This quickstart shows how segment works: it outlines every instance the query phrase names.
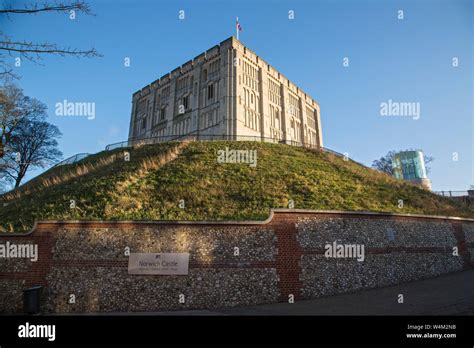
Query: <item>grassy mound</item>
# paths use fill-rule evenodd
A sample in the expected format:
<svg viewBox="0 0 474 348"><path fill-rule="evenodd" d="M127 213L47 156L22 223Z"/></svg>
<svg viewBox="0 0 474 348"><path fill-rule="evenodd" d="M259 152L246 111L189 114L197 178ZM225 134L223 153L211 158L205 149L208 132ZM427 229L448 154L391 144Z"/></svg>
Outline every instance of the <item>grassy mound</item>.
<svg viewBox="0 0 474 348"><path fill-rule="evenodd" d="M467 210L457 203L401 181L330 154L286 145L255 142L235 142L218 141L210 142L170 143L107 151L91 156L77 163L54 168L24 185L17 190L0 196L0 232L20 232L30 230L35 220L177 220L221 220L266 219L270 208L288 207L290 201L294 201L294 208L390 212L474 217L474 212ZM234 150L257 150L257 167L242 163L218 163L217 158L218 151L227 148ZM399 199L403 200L403 208L398 207Z"/></svg>

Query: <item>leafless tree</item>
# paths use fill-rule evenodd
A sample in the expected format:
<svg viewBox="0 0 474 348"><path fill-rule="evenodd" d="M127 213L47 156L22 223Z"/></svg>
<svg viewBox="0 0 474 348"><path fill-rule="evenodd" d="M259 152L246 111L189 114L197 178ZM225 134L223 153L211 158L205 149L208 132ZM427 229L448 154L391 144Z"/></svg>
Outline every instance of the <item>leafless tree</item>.
<svg viewBox="0 0 474 348"><path fill-rule="evenodd" d="M93 48L84 50L68 47L61 47L54 43L46 42L39 43L23 40L15 40L0 30L0 76L18 78L14 72L11 64L7 62L8 57L15 57L37 63L41 61L43 55L48 54L63 56L90 57L96 57L101 55ZM75 12L89 15L93 15L88 4L84 1L80 0L74 0L70 1L49 3L47 1L41 4L34 2L27 4L20 8L12 5L7 5L3 8L0 8L0 16L5 16L12 20L18 15L46 13L50 12L67 13Z"/></svg>
<svg viewBox="0 0 474 348"><path fill-rule="evenodd" d="M57 148L58 144L56 139L62 135L57 127L45 121L29 121L21 123L12 136L9 146L9 150L6 154L0 161L0 178L4 178L8 182L13 182L16 189L21 183L28 170L35 168L44 168L61 158L62 154Z"/></svg>
<svg viewBox="0 0 474 348"><path fill-rule="evenodd" d="M44 120L46 113L46 107L44 104L37 100L24 95L22 89L21 89L13 84L7 84L0 87L0 158L4 156L6 146L11 142L12 135L23 122L31 121Z"/></svg>

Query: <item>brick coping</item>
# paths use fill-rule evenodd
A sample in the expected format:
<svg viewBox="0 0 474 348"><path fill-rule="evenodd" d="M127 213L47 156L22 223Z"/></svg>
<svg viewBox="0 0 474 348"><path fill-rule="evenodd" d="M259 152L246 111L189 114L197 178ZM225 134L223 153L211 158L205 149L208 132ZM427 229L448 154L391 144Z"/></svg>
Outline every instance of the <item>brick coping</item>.
<svg viewBox="0 0 474 348"><path fill-rule="evenodd" d="M194 221L186 220L95 220L50 220L36 221L30 231L26 233L0 233L0 237L21 236L27 236L33 233L39 226L52 224L61 225L129 225L133 224L138 225L248 225L266 225L273 221L275 214L305 214L324 215L357 216L361 217L365 216L370 217L392 217L409 218L425 220L442 220L456 222L474 222L474 219L458 217L414 214L405 214L385 212L353 211L325 210L298 209L282 208L274 208L270 210L269 218L262 220L198 220Z"/></svg>

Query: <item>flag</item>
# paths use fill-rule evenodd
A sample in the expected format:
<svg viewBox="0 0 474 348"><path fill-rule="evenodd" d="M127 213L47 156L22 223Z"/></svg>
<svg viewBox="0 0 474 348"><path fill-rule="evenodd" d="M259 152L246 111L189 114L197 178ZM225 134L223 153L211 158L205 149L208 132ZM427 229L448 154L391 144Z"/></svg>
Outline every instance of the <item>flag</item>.
<svg viewBox="0 0 474 348"><path fill-rule="evenodd" d="M236 19L236 38L239 39L239 32L242 31L242 28L239 22L239 18L237 16Z"/></svg>
<svg viewBox="0 0 474 348"><path fill-rule="evenodd" d="M242 28L239 22L239 20L237 16L236 23L236 30L238 31L242 31Z"/></svg>

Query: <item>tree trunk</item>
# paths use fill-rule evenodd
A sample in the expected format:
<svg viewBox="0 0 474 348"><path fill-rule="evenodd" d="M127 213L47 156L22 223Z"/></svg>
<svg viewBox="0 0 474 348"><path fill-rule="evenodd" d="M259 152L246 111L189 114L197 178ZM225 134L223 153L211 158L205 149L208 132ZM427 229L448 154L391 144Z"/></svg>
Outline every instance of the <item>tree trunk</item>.
<svg viewBox="0 0 474 348"><path fill-rule="evenodd" d="M20 172L17 177L15 181L15 188L18 188L19 187L22 180L25 174L26 173L22 173Z"/></svg>

